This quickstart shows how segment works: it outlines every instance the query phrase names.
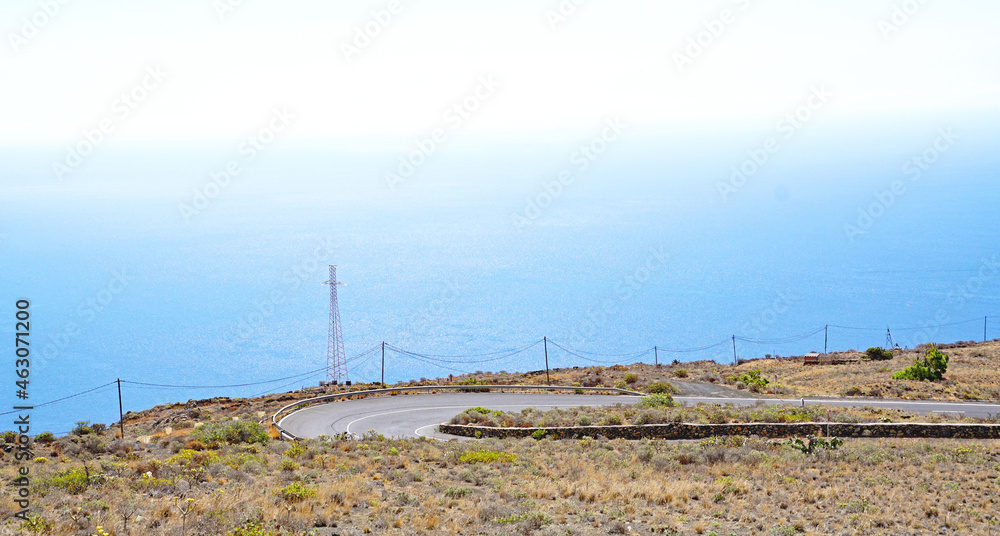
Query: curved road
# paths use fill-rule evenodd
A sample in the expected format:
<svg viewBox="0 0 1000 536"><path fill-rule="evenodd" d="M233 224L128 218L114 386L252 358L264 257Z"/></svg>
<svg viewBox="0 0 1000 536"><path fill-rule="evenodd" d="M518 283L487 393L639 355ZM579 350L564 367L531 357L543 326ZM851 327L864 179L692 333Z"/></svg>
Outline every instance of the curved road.
<svg viewBox="0 0 1000 536"><path fill-rule="evenodd" d="M449 393L384 396L337 402L309 407L293 412L279 421L279 425L298 437L314 438L321 434L332 435L346 432L359 436L371 429L388 437L409 437L424 436L445 439L455 438L455 436L440 434L433 428L469 408L478 406L507 411L517 411L529 407L543 409L606 405L621 403L635 403L640 398L634 396L521 393L456 393Z"/></svg>
<svg viewBox="0 0 1000 536"><path fill-rule="evenodd" d="M300 437L315 438L321 434L334 435L345 432L360 436L371 429L387 437L411 437L424 436L442 439L453 439L457 437L438 433L434 427L467 409L479 406L497 410L516 411L528 407L544 409L636 403L640 397L619 395L592 395L525 393L456 393L449 393L385 396L330 403L308 407L291 413L278 422L283 428ZM843 407L854 406L869 406L900 409L921 414L938 412L959 413L969 417L985 418L1000 415L1000 404L901 400L887 399L843 399L806 397L805 403ZM801 399L691 397L678 395L675 400L693 404L701 402L712 403L730 403L738 405L801 403Z"/></svg>

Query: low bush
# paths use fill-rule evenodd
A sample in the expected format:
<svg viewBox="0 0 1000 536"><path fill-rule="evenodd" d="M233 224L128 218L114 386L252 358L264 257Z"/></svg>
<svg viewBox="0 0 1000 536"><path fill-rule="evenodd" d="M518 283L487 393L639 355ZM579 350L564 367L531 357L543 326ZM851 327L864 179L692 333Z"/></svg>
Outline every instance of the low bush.
<svg viewBox="0 0 1000 536"><path fill-rule="evenodd" d="M871 360L890 360L893 358L893 354L891 350L887 350L883 348L879 347L872 347L867 349L866 354L867 358Z"/></svg>
<svg viewBox="0 0 1000 536"><path fill-rule="evenodd" d="M445 496L449 498L459 498L463 497L472 493L472 489L461 487L451 487L445 491Z"/></svg>
<svg viewBox="0 0 1000 536"><path fill-rule="evenodd" d="M227 443L231 444L252 443L266 444L271 440L270 436L265 428L258 423L239 421L222 421L224 422L209 423L197 429L193 434L193 438L205 444L218 443Z"/></svg>
<svg viewBox="0 0 1000 536"><path fill-rule="evenodd" d="M305 499L316 495L316 490L309 487L300 482L296 481L275 492L275 494L289 502L299 502Z"/></svg>
<svg viewBox="0 0 1000 536"><path fill-rule="evenodd" d="M669 407L676 405L671 395L663 393L657 393L644 396L639 400L639 405L646 408Z"/></svg>
<svg viewBox="0 0 1000 536"><path fill-rule="evenodd" d="M835 450L843 444L843 440L839 438L833 438L829 440L822 437L810 436L804 440L800 438L795 438L788 441L789 446L806 454L812 454L816 448L821 448L827 450Z"/></svg>
<svg viewBox="0 0 1000 536"><path fill-rule="evenodd" d="M898 379L922 381L936 381L942 379L947 367L949 356L941 352L935 345L932 345L925 350L923 358L917 358L913 365L901 371L898 371L892 375L892 379Z"/></svg>
<svg viewBox="0 0 1000 536"><path fill-rule="evenodd" d="M84 467L65 470L47 480L47 484L64 490L72 494L79 494L85 491L89 485L89 473Z"/></svg>
<svg viewBox="0 0 1000 536"><path fill-rule="evenodd" d="M92 433L93 431L90 425L90 421L75 421L75 427L71 430L71 434L78 436L86 435Z"/></svg>
<svg viewBox="0 0 1000 536"><path fill-rule="evenodd" d="M738 389L741 383L752 391L758 392L768 385L769 381L763 377L760 370L751 370L746 373L741 374L737 376L730 377L729 380L737 385Z"/></svg>
<svg viewBox="0 0 1000 536"><path fill-rule="evenodd" d="M185 469L194 469L200 467L206 467L219 461L219 457L214 451L198 451L189 449L185 449L166 460L165 464L170 465L176 465Z"/></svg>
<svg viewBox="0 0 1000 536"><path fill-rule="evenodd" d="M278 527L270 528L261 521L257 520L248 520L243 525L228 532L226 536L290 536L291 533L283 531Z"/></svg>
<svg viewBox="0 0 1000 536"><path fill-rule="evenodd" d="M614 414L609 414L599 423L603 426L616 426L624 424L621 416Z"/></svg>
<svg viewBox="0 0 1000 536"><path fill-rule="evenodd" d="M517 460L514 454L489 450L482 450L480 451L468 451L460 456L459 461L463 463L512 463Z"/></svg>
<svg viewBox="0 0 1000 536"><path fill-rule="evenodd" d="M474 376L464 380L457 382L457 385L470 386L490 385L488 381L483 380L479 380ZM458 391L465 392L488 392L491 390L487 388L481 388L479 389L461 389Z"/></svg>
<svg viewBox="0 0 1000 536"><path fill-rule="evenodd" d="M646 392L654 394L676 394L680 391L674 385L669 382L652 382L646 388Z"/></svg>

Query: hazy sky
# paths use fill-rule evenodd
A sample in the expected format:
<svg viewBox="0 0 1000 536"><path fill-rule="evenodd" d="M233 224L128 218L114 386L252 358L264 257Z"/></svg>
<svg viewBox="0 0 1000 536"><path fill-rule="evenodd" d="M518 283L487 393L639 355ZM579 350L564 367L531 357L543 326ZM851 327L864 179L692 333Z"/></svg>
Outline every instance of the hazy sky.
<svg viewBox="0 0 1000 536"><path fill-rule="evenodd" d="M269 123L277 106L296 116L288 139L337 140L375 147L389 140L409 139L450 124L445 112L466 99L476 108L460 125L467 135L539 137L600 126L606 117L622 116L633 126L665 131L693 125L727 128L755 122L772 122L801 105L816 87L834 94L826 109L840 117L861 118L880 113L929 114L999 109L1000 78L1000 4L992 0L939 1L827 0L730 0L695 2L569 0L544 2L444 0L346 2L231 0L172 0L168 2L93 0L89 2L6 0L0 8L0 124L0 139L8 144L39 142L58 146L80 140L81 132L109 119L118 142L239 140ZM122 93L143 97L124 111ZM495 91L478 87L491 77ZM355 41L366 26L372 37ZM146 75L159 69L161 80Z"/></svg>

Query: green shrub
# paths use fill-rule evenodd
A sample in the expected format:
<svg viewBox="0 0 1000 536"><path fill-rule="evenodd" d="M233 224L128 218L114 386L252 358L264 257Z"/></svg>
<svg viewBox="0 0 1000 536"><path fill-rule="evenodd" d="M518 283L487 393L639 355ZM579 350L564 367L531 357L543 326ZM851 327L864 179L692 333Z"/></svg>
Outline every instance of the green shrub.
<svg viewBox="0 0 1000 536"><path fill-rule="evenodd" d="M445 496L449 498L459 498L471 494L472 490L468 488L458 487L451 487L445 491Z"/></svg>
<svg viewBox="0 0 1000 536"><path fill-rule="evenodd" d="M282 530L277 526L273 529L268 528L261 520L248 520L243 525L228 532L228 536L289 536L292 534Z"/></svg>
<svg viewBox="0 0 1000 536"><path fill-rule="evenodd" d="M86 490L89 484L89 475L85 468L74 468L63 471L52 477L47 482L51 485L64 490L72 494L79 494Z"/></svg>
<svg viewBox="0 0 1000 536"><path fill-rule="evenodd" d="M194 469L200 467L206 467L219 461L219 456L213 451L199 451L187 449L183 449L177 454L166 460L166 464L174 464L186 469Z"/></svg>
<svg viewBox="0 0 1000 536"><path fill-rule="evenodd" d="M90 426L90 421L78 421L74 423L76 425L71 431L71 433L78 436L82 436L94 432Z"/></svg>
<svg viewBox="0 0 1000 536"><path fill-rule="evenodd" d="M646 391L649 393L658 394L675 394L679 393L679 389L669 382L653 382L646 387Z"/></svg>
<svg viewBox="0 0 1000 536"><path fill-rule="evenodd" d="M647 408L664 407L671 407L675 405L675 402L670 394L661 393L657 393L644 396L640 399L639 404L640 405Z"/></svg>
<svg viewBox="0 0 1000 536"><path fill-rule="evenodd" d="M307 448L303 447L297 443L287 449L284 454L290 458L295 459L306 452Z"/></svg>
<svg viewBox="0 0 1000 536"><path fill-rule="evenodd" d="M537 429L539 430L535 430L532 434L532 437L536 440L540 440L544 438L548 435L548 431L543 429Z"/></svg>
<svg viewBox="0 0 1000 536"><path fill-rule="evenodd" d="M22 522L18 528L20 530L29 530L32 534L51 533L54 525L37 514L29 517Z"/></svg>
<svg viewBox="0 0 1000 536"><path fill-rule="evenodd" d="M806 440L799 438L795 438L787 442L789 446L806 454L812 454L816 448L821 448L827 450L835 450L843 444L843 440L839 438L833 438L829 440L821 437L809 436Z"/></svg>
<svg viewBox="0 0 1000 536"><path fill-rule="evenodd" d="M510 453L487 450L480 451L467 451L458 460L463 463L511 463L516 461L516 455Z"/></svg>
<svg viewBox="0 0 1000 536"><path fill-rule="evenodd" d="M934 381L942 379L947 367L949 356L941 352L933 343L925 352L923 358L917 358L913 365L901 371L898 371L892 375L892 379L900 379L922 381Z"/></svg>
<svg viewBox="0 0 1000 536"><path fill-rule="evenodd" d="M867 358L871 360L890 360L893 358L893 354L891 350L887 350L880 347L872 347L867 349L866 354Z"/></svg>
<svg viewBox="0 0 1000 536"><path fill-rule="evenodd" d="M635 373L629 372L624 377L624 381L628 384L633 384L637 382L638 381L638 377Z"/></svg>
<svg viewBox="0 0 1000 536"><path fill-rule="evenodd" d="M479 380L474 376L467 379L457 382L457 385L489 385L489 382L483 380Z"/></svg>
<svg viewBox="0 0 1000 536"><path fill-rule="evenodd" d="M35 437L35 442L42 444L49 444L55 441L56 439L53 433L45 431L39 434Z"/></svg>
<svg viewBox="0 0 1000 536"><path fill-rule="evenodd" d="M526 522L529 527L539 528L545 525L552 523L552 519L544 513L536 512L532 512L494 518L492 522L503 525Z"/></svg>
<svg viewBox="0 0 1000 536"><path fill-rule="evenodd" d="M489 385L489 382L484 380L479 380L474 376L464 380L457 382L457 385L470 386ZM483 388L481 389L459 389L459 391L464 392L488 392L491 390L487 388Z"/></svg>
<svg viewBox="0 0 1000 536"><path fill-rule="evenodd" d="M622 418L618 415L614 414L610 414L605 417L601 422L601 426L617 426L623 424Z"/></svg>
<svg viewBox="0 0 1000 536"><path fill-rule="evenodd" d="M466 409L466 413L471 413L475 412L484 415L496 415L500 416L504 415L504 411L490 409L481 407L475 407L467 410Z"/></svg>
<svg viewBox="0 0 1000 536"><path fill-rule="evenodd" d="M674 376L678 377L679 378L686 378L689 374L688 370L684 369L678 369L674 371L673 372Z"/></svg>
<svg viewBox="0 0 1000 536"><path fill-rule="evenodd" d="M761 375L761 370L751 370L738 376L729 377L730 381L738 384L741 383L755 392L759 391L768 385L769 381Z"/></svg>
<svg viewBox="0 0 1000 536"><path fill-rule="evenodd" d="M267 456L247 452L229 454L220 460L223 464L235 469L246 470L256 468L266 468L268 464Z"/></svg>
<svg viewBox="0 0 1000 536"><path fill-rule="evenodd" d="M266 429L261 425L253 422L235 421L212 422L199 428L193 433L193 438L207 444L215 442L235 444L244 443L254 443L265 444L271 440Z"/></svg>
<svg viewBox="0 0 1000 536"><path fill-rule="evenodd" d="M298 481L296 481L275 492L275 494L289 502L299 502L305 499L316 495L316 490L309 487Z"/></svg>
<svg viewBox="0 0 1000 536"><path fill-rule="evenodd" d="M627 385L625 381L623 380L618 380L614 382L614 387L618 389L626 389Z"/></svg>

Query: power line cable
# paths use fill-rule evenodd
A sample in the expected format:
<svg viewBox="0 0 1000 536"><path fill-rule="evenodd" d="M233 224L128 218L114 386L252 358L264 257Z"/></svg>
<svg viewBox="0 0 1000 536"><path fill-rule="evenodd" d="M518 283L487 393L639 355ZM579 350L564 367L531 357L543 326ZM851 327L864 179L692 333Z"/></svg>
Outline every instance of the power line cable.
<svg viewBox="0 0 1000 536"><path fill-rule="evenodd" d="M686 348L674 348L658 346L657 350L671 353L689 353L702 351L729 344L730 340L727 339L715 344L700 347Z"/></svg>
<svg viewBox="0 0 1000 536"><path fill-rule="evenodd" d="M260 393L252 395L250 398L254 398L265 395L270 394L274 392L278 392L283 389L289 386L296 384L305 380L323 375L326 371L326 366L322 370L311 375L282 385L273 387L270 389Z"/></svg>
<svg viewBox="0 0 1000 536"><path fill-rule="evenodd" d="M550 339L548 342L567 351L571 351L577 354L585 354L600 357L640 357L653 352L653 348L649 348L641 351L628 353L616 354L607 354L592 352L576 349L570 349Z"/></svg>
<svg viewBox="0 0 1000 536"><path fill-rule="evenodd" d="M631 357L637 360L641 357L653 352L652 348L649 349L640 353L627 354L623 354L616 356L610 355L606 356L611 358L611 360L603 360L595 359L582 355L574 350L568 348L553 341L550 341L552 345L561 349L565 352L578 358L590 362L601 364L606 364L611 362L618 357ZM599 356L602 354L591 354Z"/></svg>
<svg viewBox="0 0 1000 536"><path fill-rule="evenodd" d="M543 341L539 340L521 347L502 350L485 354L461 355L440 356L431 354L425 354L414 352L386 344L386 348L401 354L412 357L440 363L463 364L476 364L499 361L524 352L541 343ZM456 359L448 359L452 358L479 357L494 356L488 359L474 359L470 360Z"/></svg>
<svg viewBox="0 0 1000 536"><path fill-rule="evenodd" d="M884 331L884 328L872 328L858 327L830 324L829 327L834 328L853 330L866 331L875 331L880 332Z"/></svg>
<svg viewBox="0 0 1000 536"><path fill-rule="evenodd" d="M413 358L428 364L434 366L455 372L463 374L472 374L472 372L455 368L450 366L445 365L426 360L420 357L415 356L411 356Z"/></svg>
<svg viewBox="0 0 1000 536"><path fill-rule="evenodd" d="M71 395L54 400L39 404L32 405L33 409L49 406L87 394L92 393L101 389L114 385L117 381L113 381L106 384ZM18 410L11 411L0 413L0 415L5 415L18 413Z"/></svg>
<svg viewBox="0 0 1000 536"><path fill-rule="evenodd" d="M537 340L526 344L520 347L504 349L480 354L450 355L426 354L400 348L390 344L386 344L386 347L401 353L407 353L413 355L419 355L420 357L445 359L456 358L484 357L513 352L522 352L538 344L542 343L542 339Z"/></svg>
<svg viewBox="0 0 1000 536"><path fill-rule="evenodd" d="M770 345L784 344L801 341L813 336L825 330L825 326L805 334L776 339L751 339L737 336L736 339L743 342L755 344L772 344Z"/></svg>
<svg viewBox="0 0 1000 536"><path fill-rule="evenodd" d="M328 367L324 367L314 370L286 377L263 381L237 384L221 385L181 385L159 384L122 380L121 383L154 388L187 389L195 389L216 388L221 389L254 386L277 382L317 373L321 371L325 371Z"/></svg>
<svg viewBox="0 0 1000 536"><path fill-rule="evenodd" d="M963 324L974 322L979 322L983 318L976 318L972 319L944 324L922 326L920 327L891 328L895 331L907 331L922 330L932 328L946 327Z"/></svg>

